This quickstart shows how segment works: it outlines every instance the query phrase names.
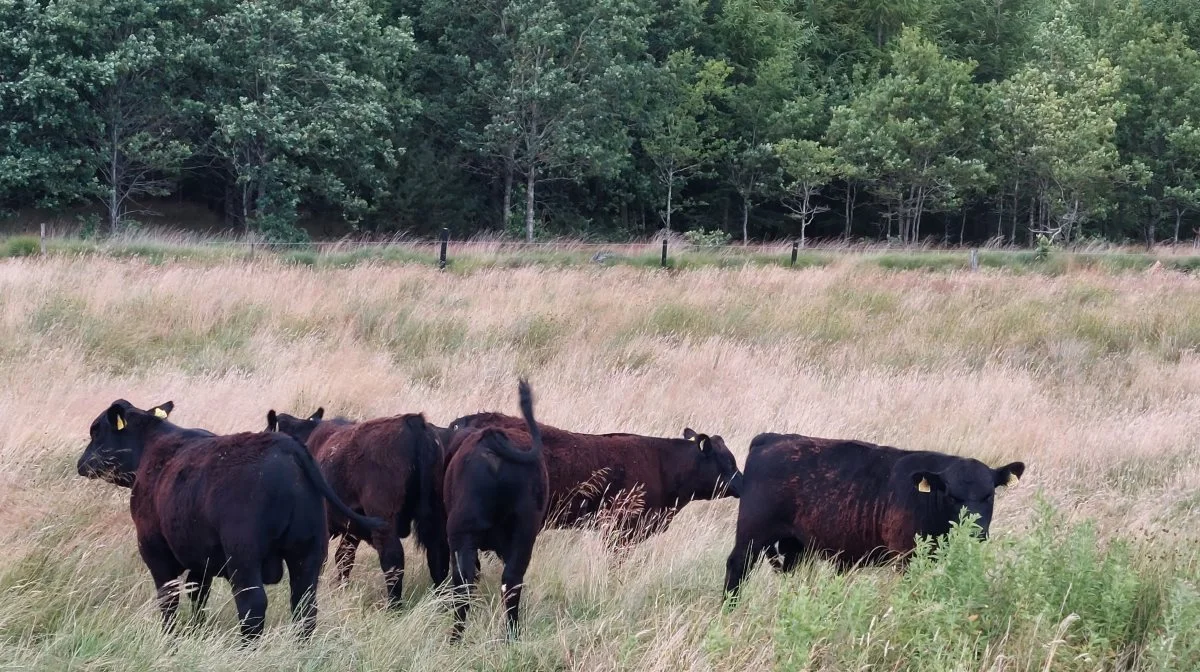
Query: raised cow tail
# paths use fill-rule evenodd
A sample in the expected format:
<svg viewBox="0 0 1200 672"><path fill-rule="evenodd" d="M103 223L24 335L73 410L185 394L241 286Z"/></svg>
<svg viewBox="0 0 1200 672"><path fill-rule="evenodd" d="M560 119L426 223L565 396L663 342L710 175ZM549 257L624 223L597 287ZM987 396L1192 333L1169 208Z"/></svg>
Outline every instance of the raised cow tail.
<svg viewBox="0 0 1200 672"><path fill-rule="evenodd" d="M321 473L314 459L307 449L294 439L291 443L292 454L306 476L322 495L344 516L356 524L370 530L382 528L387 523L378 518L364 516L352 510L341 501Z"/></svg>
<svg viewBox="0 0 1200 672"><path fill-rule="evenodd" d="M533 464L542 459L543 445L540 429L534 418L533 413L532 393L528 382L522 379L519 384L520 406L530 434L531 440L530 450L521 450L513 446L504 430L496 428L490 428L484 429L483 440L487 441L490 450L497 455L506 460L522 464Z"/></svg>
<svg viewBox="0 0 1200 672"><path fill-rule="evenodd" d="M529 453L533 456L540 457L543 450L543 443L539 425L535 422L533 407L533 396L528 380L522 379L519 382L519 391L520 407L531 437L531 449Z"/></svg>

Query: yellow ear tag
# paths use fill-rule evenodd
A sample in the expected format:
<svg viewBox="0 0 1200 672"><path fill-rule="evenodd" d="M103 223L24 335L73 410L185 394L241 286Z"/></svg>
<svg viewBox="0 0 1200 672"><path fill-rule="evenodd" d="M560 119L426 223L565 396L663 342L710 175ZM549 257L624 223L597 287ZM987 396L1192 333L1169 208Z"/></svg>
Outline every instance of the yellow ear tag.
<svg viewBox="0 0 1200 672"><path fill-rule="evenodd" d="M698 441L698 446L701 451L705 451L707 446L706 445L706 440L703 440L703 439Z"/></svg>
<svg viewBox="0 0 1200 672"><path fill-rule="evenodd" d="M1019 482L1019 477L1014 473L1010 473L1009 477L1006 483L1006 486L1016 486Z"/></svg>
<svg viewBox="0 0 1200 672"><path fill-rule="evenodd" d="M116 430L119 431L123 430L125 428L126 424L121 416L117 416L116 425Z"/></svg>
<svg viewBox="0 0 1200 672"><path fill-rule="evenodd" d="M925 478L921 478L923 479L918 483L917 488L920 492L925 493L931 492L931 488L928 482Z"/></svg>
<svg viewBox="0 0 1200 672"><path fill-rule="evenodd" d="M168 413L161 408L154 408L154 415L160 419L164 419L168 418Z"/></svg>

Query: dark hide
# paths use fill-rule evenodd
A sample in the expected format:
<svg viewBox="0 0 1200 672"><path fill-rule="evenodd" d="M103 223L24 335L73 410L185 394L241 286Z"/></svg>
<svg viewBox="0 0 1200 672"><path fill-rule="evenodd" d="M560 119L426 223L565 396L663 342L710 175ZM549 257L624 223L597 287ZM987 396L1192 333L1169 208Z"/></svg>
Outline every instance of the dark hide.
<svg viewBox="0 0 1200 672"><path fill-rule="evenodd" d="M284 564L288 567L293 615L305 637L312 633L317 613L316 587L327 546L324 499L365 527L376 528L383 522L354 515L332 492L309 453L295 440L278 433L243 433L218 437L204 430L184 429L165 420L173 405L168 403L146 412L118 399L90 425L90 442L78 463L78 474L131 488L130 506L140 553L153 578L165 627L170 628L178 607L179 591L172 582L184 575L199 586L193 597L198 611L202 609L214 577L224 577L231 582L244 638L261 635L267 603L264 586L282 581Z"/></svg>
<svg viewBox="0 0 1200 672"><path fill-rule="evenodd" d="M708 436L685 429L684 438L663 438L621 433L595 435L571 432L539 423L544 439L550 491L550 516L547 524L556 527L570 527L585 524L596 512L639 484L644 494L642 509L622 521L637 539L666 527L677 512L690 501L738 495L742 477L735 459L720 436ZM522 419L498 413L482 413L455 419L449 428L456 431L491 427L521 431L525 425ZM529 449L526 438L517 448Z"/></svg>
<svg viewBox="0 0 1200 672"><path fill-rule="evenodd" d="M520 403L526 424L523 429L492 427L461 432L454 438L455 449L446 469L445 489L448 537L452 554L451 569L455 593L453 641L462 637L469 605L470 592L476 580L480 551L494 551L503 560L502 588L509 638L516 637L520 597L536 537L543 524L548 504L548 486L542 439L533 415L532 395L528 384L522 380L519 386Z"/></svg>
<svg viewBox="0 0 1200 672"><path fill-rule="evenodd" d="M909 451L857 441L822 439L796 435L762 434L753 439L747 457L743 492L740 500L735 546L727 561L726 592L735 594L749 566L765 553L779 569L790 570L806 552L836 558L842 568L857 563L877 563L908 554L914 548L916 535L939 536L948 532L963 510L977 515L985 539L991 523L995 488L1014 483L1024 473L1024 464L1018 461L994 470L978 460L933 452Z"/></svg>
<svg viewBox="0 0 1200 672"><path fill-rule="evenodd" d="M305 420L272 411L268 412L268 425L305 442L335 492L352 510L387 521L385 526L372 532L358 527L331 507L327 515L330 535L341 538L334 557L340 581L347 580L353 566L358 542L365 538L378 553L391 608L401 604L405 556L401 539L409 535L415 522L417 542L424 547L432 582L438 586L446 580L449 569L449 551L446 540L442 488L444 465L441 446L436 433L420 414L408 414L356 423L340 419L322 421L323 408Z"/></svg>

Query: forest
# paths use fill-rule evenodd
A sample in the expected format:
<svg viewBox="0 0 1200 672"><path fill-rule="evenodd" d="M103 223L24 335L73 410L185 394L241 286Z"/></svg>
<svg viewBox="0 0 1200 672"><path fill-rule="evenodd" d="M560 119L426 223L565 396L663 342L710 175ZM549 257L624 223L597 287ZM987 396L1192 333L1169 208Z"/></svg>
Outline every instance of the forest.
<svg viewBox="0 0 1200 672"><path fill-rule="evenodd" d="M667 228L720 242L841 239L936 245L1110 242L1148 245L1196 239L1200 224L1200 3L1190 0L209 0L0 0L0 218L90 205L99 213L89 227L98 235L139 227L163 200L186 202L215 213L227 228L279 242L305 240L307 220L339 221L361 236L431 235L445 226L458 238L483 232L531 240L561 236L593 240L632 240Z"/></svg>

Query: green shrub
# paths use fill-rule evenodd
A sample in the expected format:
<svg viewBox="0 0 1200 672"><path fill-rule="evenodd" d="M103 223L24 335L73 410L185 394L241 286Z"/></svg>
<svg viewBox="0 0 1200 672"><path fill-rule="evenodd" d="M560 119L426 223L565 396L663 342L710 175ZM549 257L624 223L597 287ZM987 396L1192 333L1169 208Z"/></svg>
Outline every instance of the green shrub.
<svg viewBox="0 0 1200 672"><path fill-rule="evenodd" d="M31 236L17 236L8 239L4 249L4 256L9 257L18 257L33 256L40 253L40 242L39 238Z"/></svg>
<svg viewBox="0 0 1200 672"><path fill-rule="evenodd" d="M694 230L688 231L684 233L684 238L689 244L700 247L717 247L728 245L732 239L732 235L726 232L717 229L710 231L701 228Z"/></svg>

